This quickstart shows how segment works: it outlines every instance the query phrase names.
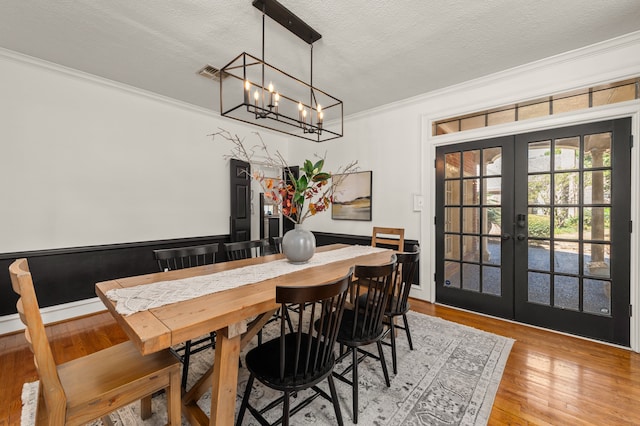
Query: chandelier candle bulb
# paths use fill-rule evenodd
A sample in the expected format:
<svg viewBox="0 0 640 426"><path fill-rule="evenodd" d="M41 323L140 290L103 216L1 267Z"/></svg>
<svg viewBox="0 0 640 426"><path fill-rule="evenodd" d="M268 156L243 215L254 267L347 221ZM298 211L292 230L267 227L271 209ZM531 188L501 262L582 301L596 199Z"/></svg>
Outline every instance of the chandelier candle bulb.
<svg viewBox="0 0 640 426"><path fill-rule="evenodd" d="M251 86L250 82L247 80L245 80L245 84L244 100L244 104L249 105L249 98Z"/></svg>
<svg viewBox="0 0 640 426"><path fill-rule="evenodd" d="M258 101L260 97L259 91L257 89L254 93L254 96L255 106L258 107Z"/></svg>
<svg viewBox="0 0 640 426"><path fill-rule="evenodd" d="M306 128L306 121L307 113L306 109L303 109L302 112L302 117L303 115L302 122L303 128Z"/></svg>
<svg viewBox="0 0 640 426"><path fill-rule="evenodd" d="M275 113L278 114L278 106L279 104L280 96L278 92L276 92L275 95Z"/></svg>
<svg viewBox="0 0 640 426"><path fill-rule="evenodd" d="M274 102L273 103L274 91L274 87L271 81L268 86L268 90L270 94L269 108L270 107L272 107Z"/></svg>

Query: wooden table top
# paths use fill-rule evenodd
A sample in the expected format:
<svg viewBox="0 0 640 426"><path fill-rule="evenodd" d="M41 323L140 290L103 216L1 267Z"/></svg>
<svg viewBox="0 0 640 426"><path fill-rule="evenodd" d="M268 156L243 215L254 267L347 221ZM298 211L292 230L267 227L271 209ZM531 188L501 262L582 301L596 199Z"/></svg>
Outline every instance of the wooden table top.
<svg viewBox="0 0 640 426"><path fill-rule="evenodd" d="M305 269L271 279L156 308L126 316L116 313L115 304L105 295L108 290L209 274L249 265L265 263L284 258L281 254L215 264L185 269L110 280L96 284L96 293L132 340L143 354L149 354L208 333L214 330L219 330L260 314L276 309L275 286L297 286L321 284L346 275L350 267L356 264L365 265L381 264L389 261L392 251L385 251ZM316 251L323 251L346 247L343 243L320 247Z"/></svg>

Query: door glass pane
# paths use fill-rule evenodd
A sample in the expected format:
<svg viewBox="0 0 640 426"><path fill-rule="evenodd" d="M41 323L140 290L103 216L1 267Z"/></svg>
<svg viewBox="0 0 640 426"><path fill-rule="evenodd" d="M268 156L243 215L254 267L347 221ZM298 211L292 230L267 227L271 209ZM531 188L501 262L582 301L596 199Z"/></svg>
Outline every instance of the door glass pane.
<svg viewBox="0 0 640 426"><path fill-rule="evenodd" d="M554 264L555 272L574 274L579 274L579 243L575 242L554 242Z"/></svg>
<svg viewBox="0 0 640 426"><path fill-rule="evenodd" d="M460 122L460 131L464 131L484 127L485 127L485 114L475 116L461 119Z"/></svg>
<svg viewBox="0 0 640 426"><path fill-rule="evenodd" d="M636 93L635 84L632 83L621 86L598 90L593 90L592 103L592 107L605 105L636 99Z"/></svg>
<svg viewBox="0 0 640 426"><path fill-rule="evenodd" d="M479 179L463 179L463 205L475 205L479 204L480 198L480 190Z"/></svg>
<svg viewBox="0 0 640 426"><path fill-rule="evenodd" d="M589 108L589 94L579 94L574 96L570 96L557 99L553 99L552 103L553 105L553 113L558 114L566 112Z"/></svg>
<svg viewBox="0 0 640 426"><path fill-rule="evenodd" d="M479 244L480 238L476 236L463 236L463 260L474 262L480 262L480 255Z"/></svg>
<svg viewBox="0 0 640 426"><path fill-rule="evenodd" d="M480 267L479 265L463 263L463 277L462 288L468 290L479 292L480 290Z"/></svg>
<svg viewBox="0 0 640 426"><path fill-rule="evenodd" d="M611 167L611 133L605 133L589 135L585 135L584 140L584 154L583 152L584 160L584 168Z"/></svg>
<svg viewBox="0 0 640 426"><path fill-rule="evenodd" d="M579 238L578 230L579 228L579 208L575 207L558 207L554 209L554 234L556 238L568 238L575 239Z"/></svg>
<svg viewBox="0 0 640 426"><path fill-rule="evenodd" d="M529 105L519 106L518 109L518 121L530 119L538 117L550 115L550 101L543 101L541 102L537 102Z"/></svg>
<svg viewBox="0 0 640 426"><path fill-rule="evenodd" d="M487 178L483 179L483 198L482 200L483 204L496 205L501 204L501 192L502 178L496 177L492 178Z"/></svg>
<svg viewBox="0 0 640 426"><path fill-rule="evenodd" d="M501 207L491 207L489 208L483 208L483 225L482 234L501 235Z"/></svg>
<svg viewBox="0 0 640 426"><path fill-rule="evenodd" d="M460 235L445 235L445 257L449 259L460 260Z"/></svg>
<svg viewBox="0 0 640 426"><path fill-rule="evenodd" d="M584 279L583 284L583 311L586 312L601 315L610 316L611 310L611 283L608 281L588 279Z"/></svg>
<svg viewBox="0 0 640 426"><path fill-rule="evenodd" d="M584 172L584 204L611 204L611 170L597 170L599 171L588 172Z"/></svg>
<svg viewBox="0 0 640 426"><path fill-rule="evenodd" d="M533 142L528 144L528 173L550 171L551 157L551 141L542 141L538 142Z"/></svg>
<svg viewBox="0 0 640 426"><path fill-rule="evenodd" d="M466 177L480 176L480 150L473 150L471 151L463 151L463 169L464 171L463 176Z"/></svg>
<svg viewBox="0 0 640 426"><path fill-rule="evenodd" d="M550 260L551 254L549 248L549 241L545 241L533 240L529 239L528 242L528 268L541 271L550 271L550 267L551 263Z"/></svg>
<svg viewBox="0 0 640 426"><path fill-rule="evenodd" d="M488 113L487 120L487 125L490 126L501 124L508 123L516 121L515 112L515 107L514 107L494 112Z"/></svg>
<svg viewBox="0 0 640 426"><path fill-rule="evenodd" d="M460 205L460 180L451 180L445 182L445 205Z"/></svg>
<svg viewBox="0 0 640 426"><path fill-rule="evenodd" d="M534 303L549 305L550 303L550 275L541 273L529 272L528 275L528 301Z"/></svg>
<svg viewBox="0 0 640 426"><path fill-rule="evenodd" d="M449 287L460 288L460 264L457 262L445 262L445 279L444 286Z"/></svg>
<svg viewBox="0 0 640 426"><path fill-rule="evenodd" d="M444 228L445 232L460 232L460 208L456 207L447 207L443 210L445 210L445 223Z"/></svg>
<svg viewBox="0 0 640 426"><path fill-rule="evenodd" d="M580 185L578 172L573 172L571 173L556 173L554 176L555 195L554 199L556 204L579 204L579 193Z"/></svg>
<svg viewBox="0 0 640 426"><path fill-rule="evenodd" d="M487 264L500 265L501 263L501 242L499 238L495 238L483 237L482 240L483 263Z"/></svg>
<svg viewBox="0 0 640 426"><path fill-rule="evenodd" d="M480 226L480 209L476 208L464 207L463 210L463 232L466 233L479 234Z"/></svg>
<svg viewBox="0 0 640 426"><path fill-rule="evenodd" d="M550 238L550 219L549 208L529 208L529 214L527 219L528 227L528 236L538 238Z"/></svg>
<svg viewBox="0 0 640 426"><path fill-rule="evenodd" d="M482 266L482 292L486 294L490 294L498 296L502 295L501 294L501 271L499 267Z"/></svg>
<svg viewBox="0 0 640 426"><path fill-rule="evenodd" d="M575 170L579 168L580 144L580 137L573 137L571 138L558 139L555 141L554 160L554 170Z"/></svg>
<svg viewBox="0 0 640 426"><path fill-rule="evenodd" d="M577 310L579 309L579 282L578 277L555 275L554 278L554 306L566 309Z"/></svg>
<svg viewBox="0 0 640 426"><path fill-rule="evenodd" d="M451 153L445 154L445 178L455 178L460 176L460 170L461 156L460 152Z"/></svg>
<svg viewBox="0 0 640 426"><path fill-rule="evenodd" d="M584 240L593 240L610 241L611 229L610 216L611 218L611 208L607 207L595 207L591 208L583 208L584 215L583 236Z"/></svg>
<svg viewBox="0 0 640 426"><path fill-rule="evenodd" d="M546 205L550 204L550 184L551 180L549 174L543 174L539 175L528 175L528 204L533 205Z"/></svg>
<svg viewBox="0 0 640 426"><path fill-rule="evenodd" d="M610 244L595 244L583 243L584 251L584 274L587 275L606 278L610 278L610 251L611 247Z"/></svg>
<svg viewBox="0 0 640 426"><path fill-rule="evenodd" d="M502 175L502 167L501 163L502 159L502 150L499 146L494 148L488 148L482 150L483 154L483 175L487 176L494 175Z"/></svg>

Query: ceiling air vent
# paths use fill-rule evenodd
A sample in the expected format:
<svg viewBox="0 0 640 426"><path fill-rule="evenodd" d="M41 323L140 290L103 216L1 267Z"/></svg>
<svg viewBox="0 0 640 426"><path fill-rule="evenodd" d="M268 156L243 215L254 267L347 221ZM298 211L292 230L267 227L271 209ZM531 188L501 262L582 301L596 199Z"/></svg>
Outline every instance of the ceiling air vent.
<svg viewBox="0 0 640 426"><path fill-rule="evenodd" d="M216 81L220 81L220 71L218 68L214 67L211 65L207 64L199 70L196 73L206 78Z"/></svg>

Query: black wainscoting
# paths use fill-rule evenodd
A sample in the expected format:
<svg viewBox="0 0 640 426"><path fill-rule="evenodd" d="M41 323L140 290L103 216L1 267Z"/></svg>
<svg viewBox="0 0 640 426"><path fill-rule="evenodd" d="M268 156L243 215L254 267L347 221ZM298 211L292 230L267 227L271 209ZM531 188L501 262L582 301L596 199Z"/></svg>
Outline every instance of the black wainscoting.
<svg viewBox="0 0 640 426"><path fill-rule="evenodd" d="M96 283L112 279L158 272L158 266L152 252L156 249L229 242L229 235L214 236L107 245L0 254L0 316L15 314L17 297L11 288L8 267L15 259L24 257L28 259L40 307L47 307L96 297L95 290ZM314 232L318 247L335 243L370 245L372 236L364 236ZM223 247L221 245L216 262L226 261ZM405 240L405 250L418 243L414 240ZM419 281L416 273L415 283Z"/></svg>
<svg viewBox="0 0 640 426"><path fill-rule="evenodd" d="M370 245L372 237L370 236L363 236L344 234L340 234L317 232L313 232L316 239L316 245L319 246L327 245L337 243L342 243L356 245ZM414 245L419 245L419 241L405 239L404 251L410 251ZM419 276L420 268L418 263L418 268L415 274L413 281L414 284L419 284L420 280Z"/></svg>
<svg viewBox="0 0 640 426"><path fill-rule="evenodd" d="M215 243L229 242L229 235L214 236L109 245L0 254L0 316L16 313L17 295L12 291L8 270L9 265L16 259L24 257L28 259L40 306L44 307L62 304L96 297L95 283L117 278L158 272L158 266L152 252L155 249L167 248ZM222 245L218 253L217 261L223 261L225 257Z"/></svg>

